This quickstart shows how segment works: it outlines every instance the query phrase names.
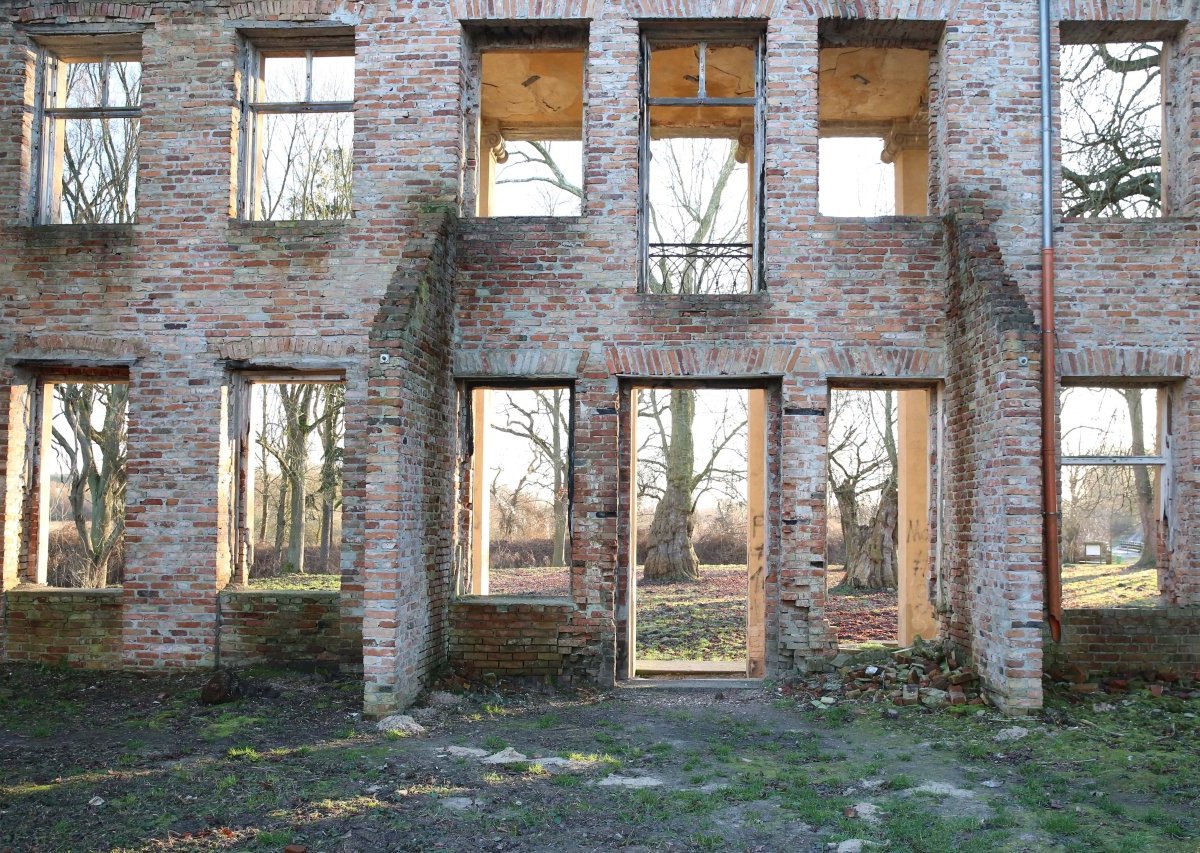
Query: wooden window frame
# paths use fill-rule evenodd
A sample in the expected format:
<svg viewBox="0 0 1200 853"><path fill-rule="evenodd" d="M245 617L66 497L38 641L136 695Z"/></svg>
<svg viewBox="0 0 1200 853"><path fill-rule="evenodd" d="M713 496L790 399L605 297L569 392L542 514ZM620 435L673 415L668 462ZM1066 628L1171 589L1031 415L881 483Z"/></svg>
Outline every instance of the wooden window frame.
<svg viewBox="0 0 1200 853"><path fill-rule="evenodd" d="M318 36L311 31L301 29L295 36L260 41L249 37L243 38L241 62L240 110L237 217L244 221L271 222L258 216L261 184L263 120L269 115L299 115L346 113L353 119L355 101L312 101L312 77L313 59L318 57L343 56L356 57L352 35ZM259 101L265 79L265 59L284 56L306 57L305 99L297 102ZM288 221L320 221L316 220L283 220Z"/></svg>
<svg viewBox="0 0 1200 853"><path fill-rule="evenodd" d="M766 36L764 31L727 30L669 31L646 29L641 32L639 63L640 92L639 103L639 162L638 177L639 191L638 216L639 262L637 268L637 288L639 293L649 293L649 182L651 133L650 112L654 106L690 106L694 107L751 106L754 112L753 166L754 218L751 244L750 287L746 293L698 295L704 298L751 295L765 290L764 228L765 214L765 115L766 93ZM754 97L738 98L708 97L706 91L707 46L708 42L743 43L754 50L755 92ZM655 47L695 45L699 48L697 98L672 98L650 97L651 52Z"/></svg>
<svg viewBox="0 0 1200 853"><path fill-rule="evenodd" d="M124 44L125 39L118 39L112 44L102 36L95 39L96 45L88 50L85 38L81 47L56 49L55 42L39 45L36 53L35 76L35 124L37 131L33 156L37 174L34 192L34 223L42 225L63 225L59 218L61 199L62 160L58 155L58 140L65 134L64 121L71 119L142 119L140 86L137 106L109 106L109 65L113 62L136 62L142 66L141 50ZM60 89L65 83L65 67L71 64L94 63L102 63L100 104L95 107L66 107L57 105ZM119 226L136 222L137 171L130 179L134 189L134 217L129 223L115 221L93 224Z"/></svg>

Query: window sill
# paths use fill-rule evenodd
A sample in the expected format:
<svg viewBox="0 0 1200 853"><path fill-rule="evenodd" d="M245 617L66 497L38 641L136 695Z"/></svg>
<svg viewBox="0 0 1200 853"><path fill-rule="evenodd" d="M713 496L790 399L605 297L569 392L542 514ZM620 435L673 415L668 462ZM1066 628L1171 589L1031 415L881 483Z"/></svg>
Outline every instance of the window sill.
<svg viewBox="0 0 1200 853"><path fill-rule="evenodd" d="M23 583L6 591L5 595L27 595L31 596L44 595L50 595L66 597L74 596L83 597L97 596L110 597L119 597L123 591L122 586L111 586L100 588L55 587L41 584Z"/></svg>
<svg viewBox="0 0 1200 853"><path fill-rule="evenodd" d="M575 609L575 602L571 597L522 595L461 595L456 598L456 603L471 606L499 606L530 605L550 607L560 607L566 609Z"/></svg>
<svg viewBox="0 0 1200 853"><path fill-rule="evenodd" d="M273 220L252 220L229 218L229 230L253 234L264 234L275 233L291 235L308 231L319 232L339 231L344 229L355 221L354 219Z"/></svg>
<svg viewBox="0 0 1200 853"><path fill-rule="evenodd" d="M762 289L751 292L728 294L709 293L703 294L677 294L655 293L642 291L637 294L642 301L663 306L697 309L719 306L723 304L768 304L772 301L769 291Z"/></svg>
<svg viewBox="0 0 1200 853"><path fill-rule="evenodd" d="M36 245L71 245L83 248L94 247L100 248L107 244L126 243L131 242L135 234L135 223L87 224L51 224L47 223L22 226L17 230L24 235L26 243Z"/></svg>

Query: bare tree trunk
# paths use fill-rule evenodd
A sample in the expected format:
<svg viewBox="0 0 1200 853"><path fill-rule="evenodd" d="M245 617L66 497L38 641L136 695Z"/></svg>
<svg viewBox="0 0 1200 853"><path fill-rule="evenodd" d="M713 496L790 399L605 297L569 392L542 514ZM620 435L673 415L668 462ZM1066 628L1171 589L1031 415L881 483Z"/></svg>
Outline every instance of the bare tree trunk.
<svg viewBox="0 0 1200 853"><path fill-rule="evenodd" d="M1143 537L1143 545L1141 555L1131 568L1139 569L1157 567L1157 515L1154 491L1149 469L1145 466L1133 466L1133 472L1138 511ZM1144 417L1142 402L1142 389L1121 389L1129 410L1132 438L1131 453L1136 456L1146 455Z"/></svg>
<svg viewBox="0 0 1200 853"><path fill-rule="evenodd" d="M892 589L897 587L898 577L896 556L898 528L898 494L896 485L893 479L886 485L881 494L879 506L863 540L853 556L847 550L847 559L845 583L852 588L865 589Z"/></svg>
<svg viewBox="0 0 1200 853"><path fill-rule="evenodd" d="M895 438L894 412L895 408L895 392L886 391L883 398L882 437L888 465L888 475L880 494L879 504L873 518L853 556L848 547L845 582L849 587L862 589L892 589L898 586L897 558L898 532L898 455Z"/></svg>
<svg viewBox="0 0 1200 853"><path fill-rule="evenodd" d="M566 466L569 464L563 449L564 427L560 419L562 410L562 398L565 392L561 390L554 390L552 394L552 404L549 411L552 428L551 439L552 447L553 487L553 533L550 565L556 567L564 566L566 562L567 516L566 481Z"/></svg>
<svg viewBox="0 0 1200 853"><path fill-rule="evenodd" d="M303 574L306 570L304 561L305 555L305 511L306 489L305 479L302 471L300 475L294 478L290 492L290 521L287 548L286 563L290 571Z"/></svg>
<svg viewBox="0 0 1200 853"><path fill-rule="evenodd" d="M674 388L671 392L671 435L666 457L666 485L663 496L656 507L651 525L643 578L648 582L694 581L699 579L699 561L692 542L694 527L692 497L694 478L693 424L695 413L695 391Z"/></svg>

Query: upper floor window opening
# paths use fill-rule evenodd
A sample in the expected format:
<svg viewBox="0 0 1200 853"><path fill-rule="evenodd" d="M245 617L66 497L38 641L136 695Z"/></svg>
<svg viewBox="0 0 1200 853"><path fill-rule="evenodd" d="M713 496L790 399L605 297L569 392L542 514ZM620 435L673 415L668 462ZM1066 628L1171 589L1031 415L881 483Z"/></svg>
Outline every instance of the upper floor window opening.
<svg viewBox="0 0 1200 853"><path fill-rule="evenodd" d="M1163 41L1138 41L1073 43L1070 28L1064 34L1060 58L1062 213L1066 217L1139 218L1162 216L1163 204Z"/></svg>
<svg viewBox="0 0 1200 853"><path fill-rule="evenodd" d="M37 84L40 115L36 221L47 224L118 224L134 222L136 212L136 182L141 110L141 43L131 43L128 38L97 38L52 42L39 51Z"/></svg>
<svg viewBox="0 0 1200 853"><path fill-rule="evenodd" d="M354 58L352 36L319 39L293 38L266 43L246 42L242 87L242 117L239 216L254 220L344 220L352 215L352 181Z"/></svg>
<svg viewBox="0 0 1200 853"><path fill-rule="evenodd" d="M479 216L579 216L583 205L583 130L585 51L582 46L570 46L571 38L558 45L515 46L502 41L485 44L479 55L479 101L476 209Z"/></svg>
<svg viewBox="0 0 1200 853"><path fill-rule="evenodd" d="M929 214L931 75L942 33L941 22L823 19L819 24L818 120L819 124L818 207L822 215L840 217L919 216Z"/></svg>
<svg viewBox="0 0 1200 853"><path fill-rule="evenodd" d="M652 293L689 295L746 293L761 288L763 120L762 37L682 40L644 35L642 60L641 237L642 246L641 289Z"/></svg>

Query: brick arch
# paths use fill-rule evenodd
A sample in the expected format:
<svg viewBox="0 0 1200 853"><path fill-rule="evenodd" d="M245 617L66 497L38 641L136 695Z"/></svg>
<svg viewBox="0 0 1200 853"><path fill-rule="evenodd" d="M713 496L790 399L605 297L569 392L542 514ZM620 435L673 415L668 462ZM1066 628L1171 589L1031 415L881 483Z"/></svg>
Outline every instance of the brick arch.
<svg viewBox="0 0 1200 853"><path fill-rule="evenodd" d="M332 21L344 24L357 23L363 19L367 10L367 4L359 2L344 2L344 0L251 0L251 2L237 3L231 6L228 14L231 19L300 21Z"/></svg>
<svg viewBox="0 0 1200 853"><path fill-rule="evenodd" d="M1179 18L1179 3L1174 0L1059 0L1052 8L1052 15L1059 20L1080 21L1100 20L1115 21L1169 20Z"/></svg>
<svg viewBox="0 0 1200 853"><path fill-rule="evenodd" d="M252 362L258 360L269 360L276 361L281 358L336 359L345 359L357 353L355 347L342 341L331 341L321 337L309 336L281 336L265 338L243 338L232 340L222 340L211 346L220 359L239 362Z"/></svg>
<svg viewBox="0 0 1200 853"><path fill-rule="evenodd" d="M870 20L949 20L955 16L959 0L798 0L793 6L798 10L820 18L846 18Z"/></svg>
<svg viewBox="0 0 1200 853"><path fill-rule="evenodd" d="M24 23L50 20L63 23L74 23L113 20L140 21L150 19L150 10L149 6L104 2L97 2L93 0L80 0L76 2L35 3L16 10L13 16L16 20Z"/></svg>
<svg viewBox="0 0 1200 853"><path fill-rule="evenodd" d="M1074 378L1117 379L1121 378L1140 379L1170 379L1187 377L1195 374L1197 367L1195 357L1190 351L1156 348L1126 347L1090 347L1086 349L1057 351L1056 364L1060 376Z"/></svg>
<svg viewBox="0 0 1200 853"><path fill-rule="evenodd" d="M922 379L935 380L943 377L946 370L944 354L940 349L905 347L843 347L817 354L815 359L817 372L823 377L842 379Z"/></svg>
<svg viewBox="0 0 1200 853"><path fill-rule="evenodd" d="M605 354L608 369L613 375L639 377L686 377L707 378L757 376L779 376L794 372L797 364L804 356L799 348L786 345L761 345L740 347L716 346L644 347L609 347Z"/></svg>
<svg viewBox="0 0 1200 853"><path fill-rule="evenodd" d="M49 361L97 360L102 361L132 361L149 354L146 345L139 343L135 344L124 338L105 338L90 334L53 333L23 336L17 341L13 355L15 359Z"/></svg>
<svg viewBox="0 0 1200 853"><path fill-rule="evenodd" d="M574 378L580 375L586 362L586 353L579 350L514 349L510 350L490 350L460 351L455 354L453 368L456 378Z"/></svg>
<svg viewBox="0 0 1200 853"><path fill-rule="evenodd" d="M503 20L526 19L532 20L591 19L594 15L595 0L450 0L450 12L453 17L460 20Z"/></svg>
<svg viewBox="0 0 1200 853"><path fill-rule="evenodd" d="M784 0L629 0L627 5L629 14L634 17L707 18L769 18L779 14L784 5Z"/></svg>

